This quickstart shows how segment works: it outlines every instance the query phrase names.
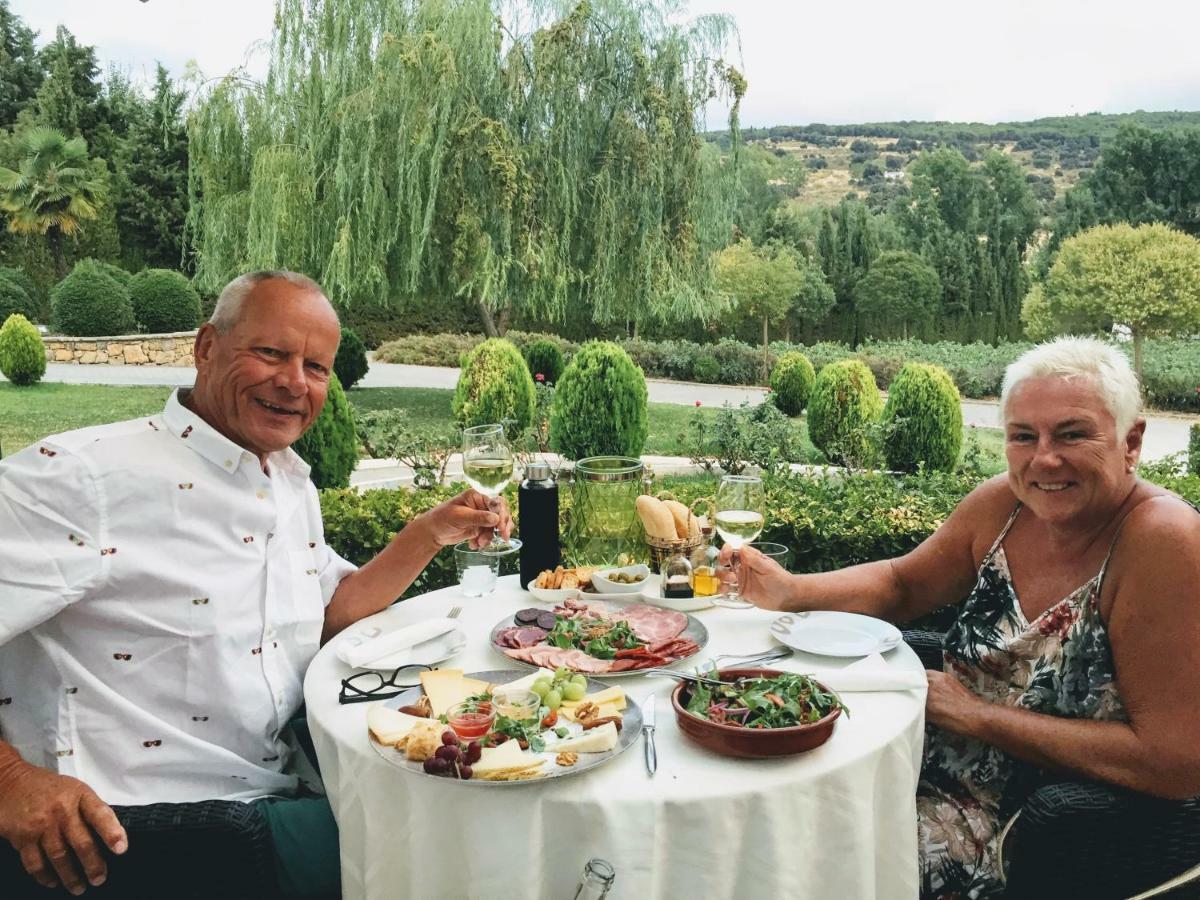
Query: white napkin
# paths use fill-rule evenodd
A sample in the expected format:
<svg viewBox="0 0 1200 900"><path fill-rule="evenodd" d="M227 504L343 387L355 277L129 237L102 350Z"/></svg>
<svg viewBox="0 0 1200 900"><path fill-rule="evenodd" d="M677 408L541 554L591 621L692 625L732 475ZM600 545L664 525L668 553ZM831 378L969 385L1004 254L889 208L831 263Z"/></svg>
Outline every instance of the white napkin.
<svg viewBox="0 0 1200 900"><path fill-rule="evenodd" d="M382 658L441 636L457 627L457 621L449 618L438 618L423 621L402 627L357 644L350 643L353 637L345 641L338 647L338 656L350 667L363 667Z"/></svg>
<svg viewBox="0 0 1200 900"><path fill-rule="evenodd" d="M843 668L818 670L807 673L835 692L875 692L924 688L928 684L924 671L898 668L889 664L880 654L876 653L861 659Z"/></svg>

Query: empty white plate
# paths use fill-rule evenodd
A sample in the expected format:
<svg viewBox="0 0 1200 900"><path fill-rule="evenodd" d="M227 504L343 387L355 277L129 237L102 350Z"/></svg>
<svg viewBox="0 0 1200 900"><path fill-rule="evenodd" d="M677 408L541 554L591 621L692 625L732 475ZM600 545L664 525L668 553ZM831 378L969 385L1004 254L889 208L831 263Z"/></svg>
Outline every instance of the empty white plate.
<svg viewBox="0 0 1200 900"><path fill-rule="evenodd" d="M771 626L771 634L788 647L815 654L838 657L856 657L885 652L899 645L903 636L894 625L879 619L859 614L831 611L813 611L785 614L775 619Z"/></svg>

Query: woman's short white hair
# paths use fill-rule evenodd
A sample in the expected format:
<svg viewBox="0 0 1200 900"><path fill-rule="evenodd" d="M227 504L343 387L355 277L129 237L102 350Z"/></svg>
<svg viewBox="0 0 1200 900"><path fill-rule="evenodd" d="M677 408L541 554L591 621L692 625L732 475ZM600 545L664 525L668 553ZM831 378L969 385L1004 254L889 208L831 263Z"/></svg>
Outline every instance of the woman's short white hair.
<svg viewBox="0 0 1200 900"><path fill-rule="evenodd" d="M1115 420L1119 437L1124 438L1139 416L1143 404L1137 378L1126 355L1111 345L1095 338L1063 336L1039 345L1026 352L1007 368L1003 380L1000 403L1002 416L1006 423L1008 402L1015 387L1028 378L1059 377L1069 380L1087 379L1094 383L1099 396Z"/></svg>
<svg viewBox="0 0 1200 900"><path fill-rule="evenodd" d="M323 290L317 282L302 274L284 270L262 270L244 274L234 279L225 286L219 296L209 321L220 335L227 334L239 320L244 302L257 286L265 281L276 279L283 280L305 290L326 296Z"/></svg>

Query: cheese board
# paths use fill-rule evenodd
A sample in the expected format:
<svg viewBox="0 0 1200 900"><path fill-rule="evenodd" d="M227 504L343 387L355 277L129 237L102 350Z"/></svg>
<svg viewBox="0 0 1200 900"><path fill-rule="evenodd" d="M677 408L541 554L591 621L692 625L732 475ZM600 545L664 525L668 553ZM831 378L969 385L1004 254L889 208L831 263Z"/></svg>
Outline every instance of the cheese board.
<svg viewBox="0 0 1200 900"><path fill-rule="evenodd" d="M422 673L422 683L368 709L368 741L385 761L414 776L483 785L525 784L579 774L609 762L638 740L643 726L640 706L621 689L559 670L540 669L536 671L492 670L468 673L449 668ZM528 718L517 718L517 700L529 695L538 698Z"/></svg>

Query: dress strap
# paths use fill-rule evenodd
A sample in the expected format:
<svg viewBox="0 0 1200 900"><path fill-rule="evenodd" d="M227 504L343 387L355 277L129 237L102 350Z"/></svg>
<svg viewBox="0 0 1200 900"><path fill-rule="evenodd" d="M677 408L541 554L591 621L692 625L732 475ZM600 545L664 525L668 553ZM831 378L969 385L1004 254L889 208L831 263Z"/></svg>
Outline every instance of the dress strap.
<svg viewBox="0 0 1200 900"><path fill-rule="evenodd" d="M1005 537L1011 528L1023 507L1022 503L1018 502L1015 507L1003 528L982 560L981 566L987 564L995 554L1001 545Z"/></svg>
<svg viewBox="0 0 1200 900"><path fill-rule="evenodd" d="M1096 590L1095 588L1094 597L1099 599L1104 579L1108 565L1115 548L1118 539L1130 515L1137 507L1133 508L1122 519L1110 543L1110 546L1097 577ZM1200 513L1200 507L1188 501L1184 501L1198 513Z"/></svg>

